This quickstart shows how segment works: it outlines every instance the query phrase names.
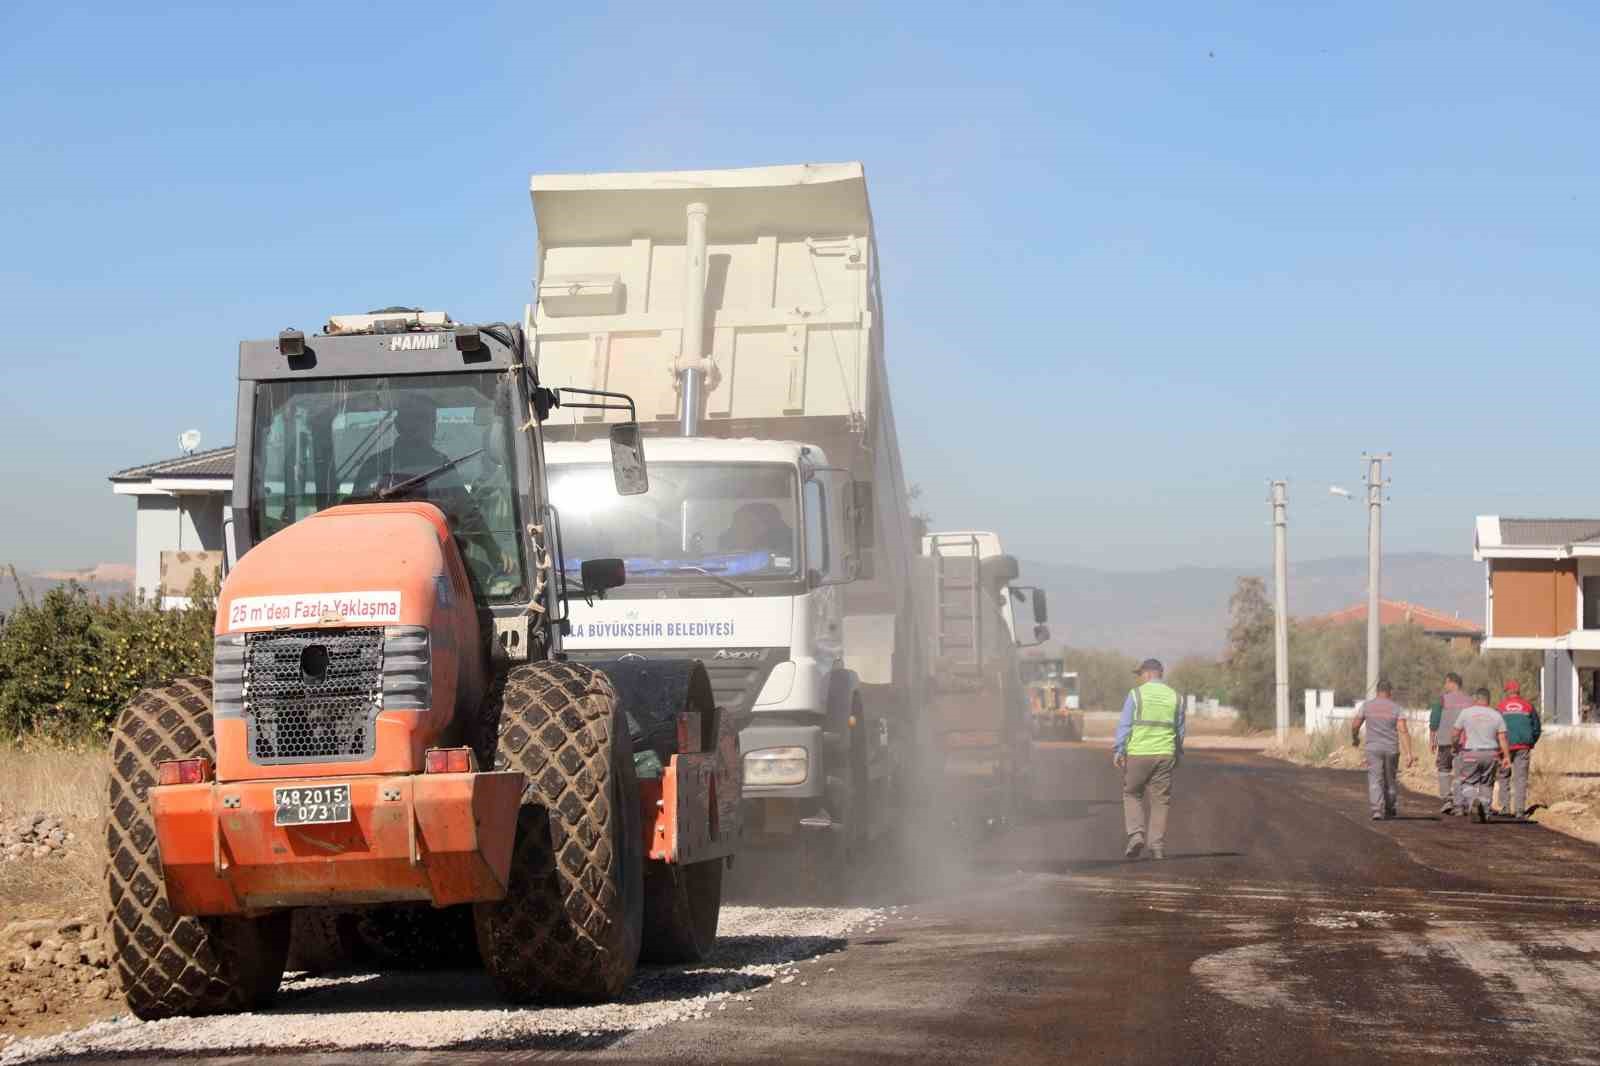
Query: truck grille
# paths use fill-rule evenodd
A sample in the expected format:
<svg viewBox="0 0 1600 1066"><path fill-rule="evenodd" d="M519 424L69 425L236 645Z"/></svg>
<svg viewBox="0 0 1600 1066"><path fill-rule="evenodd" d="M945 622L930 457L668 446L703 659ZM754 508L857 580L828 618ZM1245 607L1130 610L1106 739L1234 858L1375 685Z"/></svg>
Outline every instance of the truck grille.
<svg viewBox="0 0 1600 1066"><path fill-rule="evenodd" d="M789 648L739 649L691 648L672 649L650 649L642 654L650 658L700 659L707 671L716 705L735 713L751 710L774 666L789 659ZM592 662L612 659L622 655L640 654L627 650L569 650L568 655L571 660L579 662ZM728 657L730 653L741 657L736 659Z"/></svg>
<svg viewBox="0 0 1600 1066"><path fill-rule="evenodd" d="M383 700L384 631L380 626L342 629L303 629L246 634L243 683L243 706L251 761L261 764L315 761L360 761L374 752L374 722Z"/></svg>
<svg viewBox="0 0 1600 1066"><path fill-rule="evenodd" d="M708 674L716 704L736 713L751 709L775 663L771 661L754 663L731 664L708 659L702 661Z"/></svg>

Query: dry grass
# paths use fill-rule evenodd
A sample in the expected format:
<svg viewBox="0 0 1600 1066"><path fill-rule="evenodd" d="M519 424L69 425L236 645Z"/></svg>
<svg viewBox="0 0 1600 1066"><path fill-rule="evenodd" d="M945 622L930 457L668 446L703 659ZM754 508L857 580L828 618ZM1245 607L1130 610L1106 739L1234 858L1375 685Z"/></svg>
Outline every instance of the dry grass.
<svg viewBox="0 0 1600 1066"><path fill-rule="evenodd" d="M103 864L101 852L109 759L104 748L65 749L46 745L0 746L0 821L40 812L60 816L76 838L65 856L0 863L0 911L19 918L68 911L81 914L98 908Z"/></svg>
<svg viewBox="0 0 1600 1066"><path fill-rule="evenodd" d="M1540 823L1585 840L1600 842L1600 778L1571 777L1565 775L1600 772L1600 742L1588 739L1553 737L1541 741L1534 750L1529 778L1528 802L1543 807L1535 816ZM1285 746L1270 746L1263 753L1299 765L1349 769L1364 768L1363 752L1349 744L1348 734L1343 728L1309 736L1302 730L1291 731ZM1412 729L1413 750L1418 758L1409 768L1402 762L1401 783L1404 788L1429 797L1437 797L1437 778L1431 750L1427 748L1425 731ZM1548 808L1570 800L1584 805L1585 810L1553 812Z"/></svg>

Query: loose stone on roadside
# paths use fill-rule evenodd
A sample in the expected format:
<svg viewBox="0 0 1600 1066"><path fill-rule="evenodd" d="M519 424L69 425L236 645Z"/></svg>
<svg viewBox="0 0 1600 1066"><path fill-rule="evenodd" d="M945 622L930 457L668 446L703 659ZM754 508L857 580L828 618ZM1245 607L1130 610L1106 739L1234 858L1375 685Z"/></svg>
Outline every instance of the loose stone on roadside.
<svg viewBox="0 0 1600 1066"><path fill-rule="evenodd" d="M30 858L39 859L64 854L76 838L59 817L38 813L0 822L0 861L11 862Z"/></svg>

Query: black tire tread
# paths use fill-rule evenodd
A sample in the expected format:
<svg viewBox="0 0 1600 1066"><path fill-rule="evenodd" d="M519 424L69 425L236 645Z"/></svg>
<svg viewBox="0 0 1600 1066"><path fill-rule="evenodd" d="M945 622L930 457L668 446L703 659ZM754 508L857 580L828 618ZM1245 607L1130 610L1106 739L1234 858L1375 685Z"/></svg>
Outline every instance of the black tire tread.
<svg viewBox="0 0 1600 1066"><path fill-rule="evenodd" d="M645 870L645 919L641 961L658 964L685 964L702 962L709 956L715 944L722 893L724 860L716 859L686 866L678 866L657 862L648 863Z"/></svg>
<svg viewBox="0 0 1600 1066"><path fill-rule="evenodd" d="M630 924L626 900L619 888L612 836L616 819L627 821L627 812L614 809L613 778L623 764L631 781L632 753L627 729L611 681L601 672L575 663L548 661L513 666L495 685L478 725L475 747L486 755L491 749L496 770L520 770L527 776L506 899L473 907L479 948L485 966L503 997L514 1002L599 1002L620 995L637 966L639 946L638 916Z"/></svg>
<svg viewBox="0 0 1600 1066"><path fill-rule="evenodd" d="M142 1019L235 1012L259 1008L271 1002L281 980L289 942L289 916L286 912L258 919L185 917L175 914L167 900L147 792L156 782L159 762L188 757L216 758L211 717L212 684L208 678L187 677L141 691L125 706L112 731L106 873L108 917L116 973L131 1011Z"/></svg>

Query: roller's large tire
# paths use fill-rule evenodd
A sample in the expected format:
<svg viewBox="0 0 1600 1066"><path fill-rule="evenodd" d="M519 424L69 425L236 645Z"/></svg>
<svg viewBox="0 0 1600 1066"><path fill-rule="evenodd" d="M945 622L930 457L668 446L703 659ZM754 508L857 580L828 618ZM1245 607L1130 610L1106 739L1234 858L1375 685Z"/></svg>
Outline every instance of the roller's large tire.
<svg viewBox="0 0 1600 1066"><path fill-rule="evenodd" d="M682 866L650 861L645 868L645 920L641 959L646 962L676 964L701 962L708 957L715 943L721 904L724 860L718 859Z"/></svg>
<svg viewBox="0 0 1600 1066"><path fill-rule="evenodd" d="M255 919L178 917L166 897L147 791L156 782L157 764L165 760L215 755L211 721L211 682L203 678L185 678L138 693L122 712L113 729L107 836L107 890L115 968L131 1012L142 1019L256 1010L272 1002L281 980L289 945L290 917L286 911Z"/></svg>
<svg viewBox="0 0 1600 1066"><path fill-rule="evenodd" d="M503 901L474 905L474 917L481 960L503 997L513 1002L598 1002L618 997L635 971L640 953L643 916L643 852L637 783L628 724L605 674L572 662L542 662L514 666L495 686L480 722L476 745L482 753L493 748L495 769L521 770L526 776L507 895Z"/></svg>

